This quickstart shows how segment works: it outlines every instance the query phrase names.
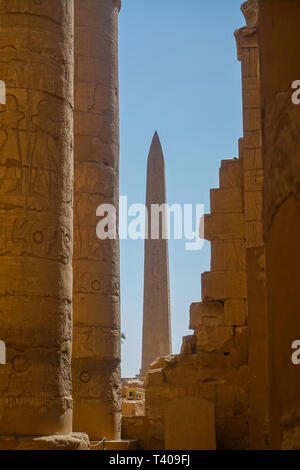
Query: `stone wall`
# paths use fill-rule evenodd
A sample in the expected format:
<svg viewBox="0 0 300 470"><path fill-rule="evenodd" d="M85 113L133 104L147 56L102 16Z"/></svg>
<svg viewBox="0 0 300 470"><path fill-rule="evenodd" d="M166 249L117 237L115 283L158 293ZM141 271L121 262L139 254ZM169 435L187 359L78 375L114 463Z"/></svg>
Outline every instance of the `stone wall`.
<svg viewBox="0 0 300 470"><path fill-rule="evenodd" d="M202 302L190 305L190 328L194 330L194 335L184 338L181 355L164 357L152 364L146 378L146 414L143 424L139 421L139 434L143 436L140 444L142 448L159 449L165 448L166 429L170 427L167 410L173 400L187 400L192 405L196 399L203 399L213 404L215 416L216 445L218 449L248 449L248 411L249 407L248 386L248 346L246 268L246 257L242 190L243 182L243 167L241 159L223 160L220 170L220 187L211 191L211 214L205 216L205 237L211 241L212 245L211 271L202 275ZM127 418L123 437L133 437L134 433L130 427L130 418ZM206 426L205 420L199 420L198 447L202 449L201 432ZM137 430L136 421L132 421L133 425ZM178 433L185 432L183 427ZM207 423L207 432L211 423Z"/></svg>
<svg viewBox="0 0 300 470"><path fill-rule="evenodd" d="M222 161L220 172L220 188L211 191L211 214L205 216L205 237L212 242L211 271L202 275L202 302L192 304L190 312L190 328L194 330L194 335L184 339L180 355L163 358L152 364L146 378L146 411L143 446L153 449L165 448L165 435L168 422L166 411L170 401L187 398L192 404L196 397L213 403L215 410L216 445L218 449L248 449L248 410L249 406L248 387L248 340L246 289L246 261L242 187L243 179L242 162L237 159ZM205 421L201 421L201 427L206 426ZM199 448L204 444L198 441Z"/></svg>

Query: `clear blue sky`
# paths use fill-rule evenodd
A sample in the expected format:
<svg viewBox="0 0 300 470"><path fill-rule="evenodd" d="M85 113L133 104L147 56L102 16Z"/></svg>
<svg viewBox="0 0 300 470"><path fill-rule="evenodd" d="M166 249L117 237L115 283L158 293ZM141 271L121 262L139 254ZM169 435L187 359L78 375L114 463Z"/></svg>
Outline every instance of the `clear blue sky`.
<svg viewBox="0 0 300 470"><path fill-rule="evenodd" d="M146 167L147 157L153 133L158 130L161 140L166 160L168 203L204 204L209 213L209 189L218 186L218 171L221 160L237 156L238 140L242 133L241 82L240 64L237 60L234 30L244 25L244 18L240 11L241 0L124 0L119 19L120 98L121 152L120 183L120 194L128 197L129 204L145 202ZM143 241L122 240L121 245L121 296L122 330L126 335L126 340L122 348L122 375L129 378L139 372L141 358L143 293ZM201 273L209 270L210 250L208 241L202 250L197 252L186 251L184 241L170 240L169 245L173 353L179 353L183 336L192 333L188 328L190 303L201 300Z"/></svg>

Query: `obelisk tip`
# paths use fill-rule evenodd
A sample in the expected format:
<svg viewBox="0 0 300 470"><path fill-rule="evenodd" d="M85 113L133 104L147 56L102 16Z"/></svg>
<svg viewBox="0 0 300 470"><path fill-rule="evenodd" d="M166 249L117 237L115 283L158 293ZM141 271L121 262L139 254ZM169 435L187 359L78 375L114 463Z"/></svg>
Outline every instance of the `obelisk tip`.
<svg viewBox="0 0 300 470"><path fill-rule="evenodd" d="M154 133L153 137L153 141L158 141L160 144L160 139L157 129Z"/></svg>
<svg viewBox="0 0 300 470"><path fill-rule="evenodd" d="M157 131L155 131L152 140L149 155L149 159L164 159L163 152L160 140L159 135Z"/></svg>

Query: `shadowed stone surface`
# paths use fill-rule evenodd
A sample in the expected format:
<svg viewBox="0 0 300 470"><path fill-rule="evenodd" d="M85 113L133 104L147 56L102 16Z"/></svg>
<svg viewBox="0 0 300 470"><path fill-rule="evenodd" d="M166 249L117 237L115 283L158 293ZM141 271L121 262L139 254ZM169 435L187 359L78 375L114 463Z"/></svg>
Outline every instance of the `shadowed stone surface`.
<svg viewBox="0 0 300 470"><path fill-rule="evenodd" d="M215 409L213 403L197 397L186 396L186 397L169 401L166 409L165 450L215 450L216 446L215 437Z"/></svg>

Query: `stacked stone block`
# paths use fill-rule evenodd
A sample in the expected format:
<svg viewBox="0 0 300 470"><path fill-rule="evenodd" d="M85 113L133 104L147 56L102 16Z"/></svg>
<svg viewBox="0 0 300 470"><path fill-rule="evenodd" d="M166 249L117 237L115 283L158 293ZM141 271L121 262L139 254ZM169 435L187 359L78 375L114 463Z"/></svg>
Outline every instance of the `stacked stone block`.
<svg viewBox="0 0 300 470"><path fill-rule="evenodd" d="M216 446L220 449L248 449L249 428L248 423L249 400L248 393L248 345L245 229L243 207L243 168L241 159L223 160L220 170L220 188L211 190L211 214L205 216L205 237L211 241L212 247L211 271L202 275L202 302L190 305L190 328L194 330L194 334L184 338L180 355L162 358L152 364L146 378L146 415L143 423L132 421L133 428L141 437L141 448L159 449L166 447L166 430L169 426L167 410L170 401L187 398L187 402L192 404L195 396L214 404L215 417ZM130 425L130 419L127 418L123 437L130 438L134 437L134 432Z"/></svg>

